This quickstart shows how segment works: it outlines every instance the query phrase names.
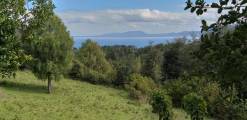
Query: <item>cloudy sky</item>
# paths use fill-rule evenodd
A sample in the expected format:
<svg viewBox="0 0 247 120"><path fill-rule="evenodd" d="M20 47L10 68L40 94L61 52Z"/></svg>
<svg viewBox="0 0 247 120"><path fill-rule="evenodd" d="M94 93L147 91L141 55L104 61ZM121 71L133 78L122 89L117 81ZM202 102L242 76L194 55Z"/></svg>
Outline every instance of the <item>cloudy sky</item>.
<svg viewBox="0 0 247 120"><path fill-rule="evenodd" d="M185 5L185 0L54 0L56 7L55 11L58 16L60 16L70 31L72 35L98 35L108 33L122 32L131 31L143 31L149 33L165 33L170 32L191 31L200 30L200 23L201 19L206 19L209 21L214 21L218 15L214 11L210 11L206 14L199 17L183 10Z"/></svg>

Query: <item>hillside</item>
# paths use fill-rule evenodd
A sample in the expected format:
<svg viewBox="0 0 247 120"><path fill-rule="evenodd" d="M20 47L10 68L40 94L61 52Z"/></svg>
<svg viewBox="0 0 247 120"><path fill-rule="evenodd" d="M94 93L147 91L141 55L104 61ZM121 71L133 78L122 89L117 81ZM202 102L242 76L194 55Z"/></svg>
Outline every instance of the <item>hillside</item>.
<svg viewBox="0 0 247 120"><path fill-rule="evenodd" d="M16 79L0 80L0 120L14 120L12 119L21 120L77 120L75 119L81 120L82 118L85 120L147 120L153 120L158 119L156 115L152 114L150 106L143 104L137 104L137 102L128 99L128 94L124 91L115 89L102 86L94 85L87 83L78 81L74 81L65 79L55 83L54 93L50 95L46 93L46 82L38 80L29 72L18 72ZM175 110L175 115L176 119L185 119L185 114L180 110Z"/></svg>

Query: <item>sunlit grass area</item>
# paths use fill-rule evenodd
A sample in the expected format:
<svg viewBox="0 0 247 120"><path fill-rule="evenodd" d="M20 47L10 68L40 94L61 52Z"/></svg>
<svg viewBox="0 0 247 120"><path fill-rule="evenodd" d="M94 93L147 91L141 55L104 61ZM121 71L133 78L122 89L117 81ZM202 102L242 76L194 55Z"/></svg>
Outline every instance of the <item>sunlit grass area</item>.
<svg viewBox="0 0 247 120"><path fill-rule="evenodd" d="M141 104L128 98L128 93L125 91L98 85L94 85L84 82L76 81L65 79L53 83L53 94L47 94L46 85L46 81L42 81L38 80L34 77L32 73L28 72L18 72L16 79L8 79L0 80L0 120L77 120L122 120L157 120L158 116L152 113L151 106L145 104ZM174 120L189 120L189 118L183 110L178 109L174 109Z"/></svg>
<svg viewBox="0 0 247 120"><path fill-rule="evenodd" d="M62 120L60 119L67 120L77 119L80 120L82 119L87 120L151 120L157 119L156 115L152 114L151 107L145 104L138 104L134 101L128 99L128 94L124 91L106 87L94 85L78 81L74 81L65 79L54 83L54 90L52 94L47 94L46 86L46 82L37 80L30 72L19 72L16 79L1 80L0 87L0 119L7 120Z"/></svg>

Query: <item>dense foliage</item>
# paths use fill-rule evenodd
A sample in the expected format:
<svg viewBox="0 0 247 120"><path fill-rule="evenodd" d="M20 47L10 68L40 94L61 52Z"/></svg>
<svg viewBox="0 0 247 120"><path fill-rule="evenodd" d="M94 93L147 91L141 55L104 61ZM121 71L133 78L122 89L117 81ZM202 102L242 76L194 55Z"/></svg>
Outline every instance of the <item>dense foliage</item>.
<svg viewBox="0 0 247 120"><path fill-rule="evenodd" d="M23 49L27 55L31 55L32 61L26 62L25 66L33 71L38 78L44 80L48 80L48 92L50 93L52 88L51 84L51 80L59 80L67 71L70 66L73 55L72 47L73 45L73 41L70 35L62 21L53 13L54 6L51 0L32 0L34 1L28 1L27 5L28 4L32 4L32 7L26 12L29 12L25 17L26 20L22 27L21 33L22 35L22 45L21 43Z"/></svg>
<svg viewBox="0 0 247 120"><path fill-rule="evenodd" d="M141 58L138 54L138 50L136 47L130 46L104 46L103 49L106 54L106 57L108 61L112 64L116 72L116 78L113 83L115 83L113 84L120 87L124 87L124 86L127 82L128 77L132 74L137 73L137 74L141 72L142 62Z"/></svg>
<svg viewBox="0 0 247 120"><path fill-rule="evenodd" d="M233 33L229 33L223 36L224 37L220 37L216 34L209 37L205 36L201 45L199 56L203 61L206 61L207 67L211 67L208 70L208 75L212 76L215 79L219 80L219 81L221 85L224 89L235 89L232 87L236 87L239 92L239 97L243 98L247 98L247 85L246 87L247 81L246 77L247 73L246 71L247 67L246 61L247 59L247 49L246 45L247 41L247 25L243 25L236 28L236 29Z"/></svg>
<svg viewBox="0 0 247 120"><path fill-rule="evenodd" d="M175 42L171 43L165 45L165 49L163 53L163 57L162 66L161 71L162 69L162 81L164 82L168 80L175 80L181 78L179 77L194 75L198 74L200 70L200 67L202 67L200 62L195 56L197 50L198 52L200 42L197 41L197 39L194 39L193 42L188 42L188 39L184 38L178 38L180 39L176 39Z"/></svg>
<svg viewBox="0 0 247 120"><path fill-rule="evenodd" d="M48 79L48 83L51 80L59 80L62 76L67 71L70 66L70 65L72 58L72 50L73 42L69 34L66 30L65 26L63 24L60 19L55 16L53 16L47 20L47 26L44 33L38 36L43 36L41 40L37 41L34 42L30 47L34 48L30 51L33 57L33 61L32 68L33 72L41 79ZM51 92L50 89L49 92Z"/></svg>
<svg viewBox="0 0 247 120"><path fill-rule="evenodd" d="M184 108L190 115L192 120L203 120L205 115L206 115L207 111L207 106L206 102L203 98L202 96L198 96L198 95L194 93L190 93L190 94L184 96L183 100Z"/></svg>
<svg viewBox="0 0 247 120"><path fill-rule="evenodd" d="M161 64L163 58L162 57L162 53L163 53L160 49L156 47L150 46L151 47L147 49L150 49L145 53L147 54L144 54L142 58L143 58L143 61L142 74L146 76L150 77L154 80L155 80L156 83L160 83L161 77L161 66L162 62Z"/></svg>
<svg viewBox="0 0 247 120"><path fill-rule="evenodd" d="M197 15L201 15L205 13L209 9L216 9L220 15L220 16L216 22L210 25L208 25L206 20L202 20L202 30L203 34L201 38L201 44L197 56L203 64L202 68L204 72L201 75L218 82L220 86L220 93L217 99L211 100L207 98L209 103L211 104L209 109L212 115L220 119L237 119L242 120L246 119L246 116L242 114L246 114L246 82L246 59L247 54L246 49L246 41L247 15L246 17L247 9L247 0L219 0L219 2L213 2L209 4L202 0L196 0L194 4L191 0L188 0L185 10L190 9L192 13L196 12ZM242 106L241 109L237 106Z"/></svg>
<svg viewBox="0 0 247 120"><path fill-rule="evenodd" d="M140 100L144 100L148 98L145 97L149 97L154 89L156 88L154 81L150 78L141 76L140 74L134 74L130 75L128 79L128 83L125 86L125 87L130 93L130 97L135 98Z"/></svg>
<svg viewBox="0 0 247 120"><path fill-rule="evenodd" d="M9 77L16 74L15 73L15 72L22 63L27 59L23 51L20 46L20 34L16 33L21 29L21 24L22 20L20 17L24 16L25 10L24 6L25 2L24 0L1 0L0 3L0 76L3 77Z"/></svg>
<svg viewBox="0 0 247 120"><path fill-rule="evenodd" d="M75 60L77 61L74 65L70 74L72 77L83 80L86 80L93 83L110 84L113 82L115 75L115 73L113 69L111 64L106 60L105 54L102 50L100 46L96 43L90 40L89 40L82 44L82 45L80 49L76 52L76 56ZM79 73L79 77L78 75Z"/></svg>
<svg viewBox="0 0 247 120"><path fill-rule="evenodd" d="M172 112L172 102L170 97L166 95L163 92L159 91L155 91L157 92L154 92L151 98L151 104L153 108L153 112L158 114L159 116L159 120L172 120L173 113Z"/></svg>

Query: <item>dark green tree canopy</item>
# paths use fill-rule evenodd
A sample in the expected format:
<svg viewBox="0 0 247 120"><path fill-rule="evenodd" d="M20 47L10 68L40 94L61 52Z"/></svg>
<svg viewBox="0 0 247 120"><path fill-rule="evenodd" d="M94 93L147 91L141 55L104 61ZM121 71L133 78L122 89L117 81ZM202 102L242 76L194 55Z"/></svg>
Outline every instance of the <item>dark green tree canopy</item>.
<svg viewBox="0 0 247 120"><path fill-rule="evenodd" d="M20 28L21 22L22 22L20 18L24 15L25 10L24 6L25 2L24 0L1 0L0 3L0 75L3 77L15 75L15 72L22 63L27 59L23 51L21 50L20 45L20 37L17 33L17 32Z"/></svg>
<svg viewBox="0 0 247 120"><path fill-rule="evenodd" d="M31 68L36 75L41 79L46 79L51 76L53 79L58 79L68 68L70 64L72 59L73 47L73 41L70 35L62 21L54 14L53 10L55 7L52 2L52 0L31 0L26 4L32 4L31 8L28 7L28 14L25 16L27 24L24 24L22 31L22 46L26 53L27 54L33 57Z"/></svg>
<svg viewBox="0 0 247 120"><path fill-rule="evenodd" d="M166 95L163 91L155 91L151 97L151 103L153 110L153 112L159 114L159 120L172 120L173 116L172 107L172 101L170 97L171 96Z"/></svg>
<svg viewBox="0 0 247 120"><path fill-rule="evenodd" d="M162 60L162 52L164 52L159 49L159 48L151 46L148 52L144 55L143 59L142 74L145 76L150 77L158 83L159 83L159 82L161 78L161 67L160 67L162 63L161 64Z"/></svg>
<svg viewBox="0 0 247 120"><path fill-rule="evenodd" d="M183 49L185 45L185 42L179 40L174 43L168 44L166 49L163 55L162 73L162 77L163 81L169 80L173 79L173 80L178 78L183 74L184 70L184 64L185 62L182 57L183 53Z"/></svg>
<svg viewBox="0 0 247 120"><path fill-rule="evenodd" d="M68 31L66 31L66 28L60 19L56 16L53 16L46 20L46 26L41 35L40 33L41 40L35 41L34 40L31 47L30 45L31 50L31 54L33 58L34 63L32 69L33 67L34 74L35 72L37 76L42 79L47 79L47 76L51 75L54 79L58 80L70 66L71 61L73 56L73 41Z"/></svg>
<svg viewBox="0 0 247 120"><path fill-rule="evenodd" d="M27 14L23 17L25 18L21 33L22 35L22 47L25 51L25 53L32 56L32 61L27 64L38 78L44 80L48 79L48 89L50 94L51 90L51 80L59 80L69 68L72 60L73 54L73 41L63 22L55 15L53 10L55 7L52 2L52 0L31 0L26 4L32 4L31 8L28 7Z"/></svg>
<svg viewBox="0 0 247 120"><path fill-rule="evenodd" d="M247 96L247 86L246 88L247 80L247 71L246 73L247 65L246 63L247 59L247 29L247 25L243 25L236 28L236 29L233 33L229 33L225 35L222 37L220 37L216 35L210 37L204 37L201 46L199 54L199 58L204 61L206 61L206 64L208 71L207 75L210 75L214 79L219 80L222 86L222 87L227 89L232 87L234 85L239 92L240 92L241 96L246 98Z"/></svg>

